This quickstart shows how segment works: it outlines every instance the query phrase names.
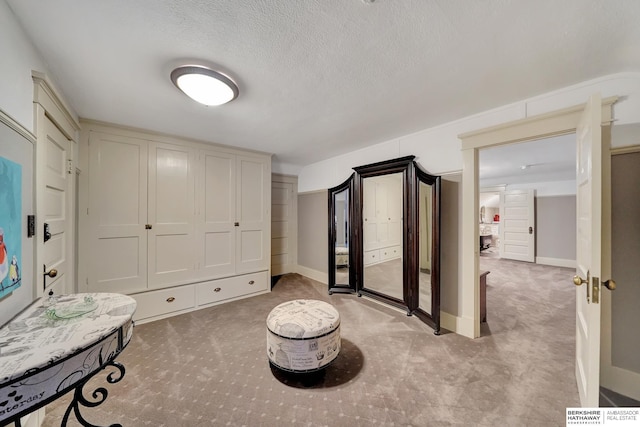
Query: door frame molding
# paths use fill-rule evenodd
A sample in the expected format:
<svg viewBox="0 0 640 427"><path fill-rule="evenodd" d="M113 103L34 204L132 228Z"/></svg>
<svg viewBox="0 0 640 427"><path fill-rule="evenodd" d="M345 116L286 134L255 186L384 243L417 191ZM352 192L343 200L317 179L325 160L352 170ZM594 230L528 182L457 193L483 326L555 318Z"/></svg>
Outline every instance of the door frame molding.
<svg viewBox="0 0 640 427"><path fill-rule="evenodd" d="M36 230L42 230L44 221L38 203L41 198L40 190L43 178L41 170L43 157L39 150L46 140L45 121L50 120L71 143L69 154L73 166L76 164L75 155L77 148L78 132L80 128L79 120L56 90L46 74L32 70L32 78L34 85L34 108L33 112L34 122L34 132L36 136L34 170L34 194L36 218ZM76 237L74 231L76 227L75 202L76 195L75 174L68 182L68 196L66 209L69 217L69 233L66 244L69 250L68 255L69 270L71 281L75 277L76 266L74 262L75 257ZM44 293L42 286L40 286L41 270L39 266L43 264L41 250L43 243L42 233L36 232L35 265L35 298L41 297ZM77 291L77 284L73 283L73 290ZM72 166L72 172L75 173L76 168Z"/></svg>
<svg viewBox="0 0 640 427"><path fill-rule="evenodd" d="M32 77L34 84L34 104L39 105L43 108L45 113L67 138L72 141L77 142L77 133L80 129L79 118L71 113L71 110L50 81L46 74L32 70ZM34 128L37 135L38 125L37 115L34 113L35 121Z"/></svg>
<svg viewBox="0 0 640 427"><path fill-rule="evenodd" d="M298 187L298 177L293 175L289 175L277 173L271 173L271 186L274 183L284 183L291 184L293 188L292 209L293 216L291 222L292 232L293 234L290 248L291 252L291 267L293 268L292 272L297 272L298 264L298 246L297 242L298 236L298 209L297 205ZM273 270L270 262L270 274L273 274ZM272 221L273 219L273 208L272 210ZM273 239L272 235L271 239Z"/></svg>
<svg viewBox="0 0 640 427"><path fill-rule="evenodd" d="M498 125L457 135L461 142L463 163L462 184L462 245L461 254L463 269L461 278L462 282L462 309L457 324L457 333L472 338L480 337L480 312L479 273L479 249L477 244L479 237L479 215L477 207L479 202L479 180L478 165L479 149L554 136L575 132L580 116L585 104L580 104L575 106ZM619 97L609 97L602 100L602 124L608 126L612 120L612 106Z"/></svg>

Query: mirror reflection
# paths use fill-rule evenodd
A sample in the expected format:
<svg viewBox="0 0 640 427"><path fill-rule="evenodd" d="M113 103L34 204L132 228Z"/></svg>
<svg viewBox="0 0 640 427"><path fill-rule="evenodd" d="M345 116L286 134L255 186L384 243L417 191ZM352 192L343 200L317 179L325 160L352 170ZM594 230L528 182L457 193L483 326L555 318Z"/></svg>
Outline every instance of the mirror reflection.
<svg viewBox="0 0 640 427"><path fill-rule="evenodd" d="M336 284L349 284L349 195L348 188L334 195L335 215L334 214L335 240L335 280Z"/></svg>
<svg viewBox="0 0 640 427"><path fill-rule="evenodd" d="M402 249L403 219L403 201L402 172L384 175L363 178L363 204L362 208L363 238L364 287L399 300L403 300L403 253Z"/></svg>
<svg viewBox="0 0 640 427"><path fill-rule="evenodd" d="M431 281L433 241L433 217L432 219L433 205L432 186L423 182L419 182L418 220L419 224L419 307L427 313L431 315L432 300Z"/></svg>
<svg viewBox="0 0 640 427"><path fill-rule="evenodd" d="M355 293L359 296L365 296L406 311L409 316L415 316L433 328L436 335L440 333L440 208L441 177L429 174L414 160L416 156L407 156L352 168L356 171L342 184L328 189L328 222L329 226L328 265L328 290L330 295L334 293Z"/></svg>

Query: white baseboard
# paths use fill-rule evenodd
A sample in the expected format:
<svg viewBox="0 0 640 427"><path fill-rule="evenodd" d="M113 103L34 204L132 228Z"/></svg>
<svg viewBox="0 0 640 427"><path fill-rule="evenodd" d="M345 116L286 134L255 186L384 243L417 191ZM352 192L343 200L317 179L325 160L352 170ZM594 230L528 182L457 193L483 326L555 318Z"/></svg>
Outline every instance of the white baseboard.
<svg viewBox="0 0 640 427"><path fill-rule="evenodd" d="M309 278L328 285L328 273L309 268L301 265L297 265L295 272Z"/></svg>
<svg viewBox="0 0 640 427"><path fill-rule="evenodd" d="M473 319L471 319L455 316L446 312L442 311L440 313L440 324L441 328L448 330L457 334L465 336L469 338L474 338L474 324Z"/></svg>
<svg viewBox="0 0 640 427"><path fill-rule="evenodd" d="M536 257L536 264L539 264L552 266L572 268L576 268L576 262L575 260L555 258L543 257Z"/></svg>
<svg viewBox="0 0 640 427"><path fill-rule="evenodd" d="M602 367L601 378L601 386L632 399L640 401L640 373L638 373L614 366L605 366Z"/></svg>

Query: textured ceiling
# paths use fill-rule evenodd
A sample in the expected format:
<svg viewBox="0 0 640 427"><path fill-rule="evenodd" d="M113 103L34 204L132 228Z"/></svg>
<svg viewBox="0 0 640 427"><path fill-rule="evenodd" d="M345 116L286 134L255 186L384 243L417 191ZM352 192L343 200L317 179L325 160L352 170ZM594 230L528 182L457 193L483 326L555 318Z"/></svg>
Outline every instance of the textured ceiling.
<svg viewBox="0 0 640 427"><path fill-rule="evenodd" d="M480 187L485 187L516 184L528 184L532 183L566 181L575 180L576 170L576 137L574 133L545 139L505 145L479 150L479 165Z"/></svg>
<svg viewBox="0 0 640 427"><path fill-rule="evenodd" d="M361 0L107 0L7 0L9 4L49 66L51 75L79 116L273 153L277 162L300 166L595 77L626 71L640 71L640 0L519 0L378 0L372 3ZM240 96L231 103L220 107L202 107L183 95L170 82L169 75L174 66L195 62L212 65L233 76L240 86Z"/></svg>

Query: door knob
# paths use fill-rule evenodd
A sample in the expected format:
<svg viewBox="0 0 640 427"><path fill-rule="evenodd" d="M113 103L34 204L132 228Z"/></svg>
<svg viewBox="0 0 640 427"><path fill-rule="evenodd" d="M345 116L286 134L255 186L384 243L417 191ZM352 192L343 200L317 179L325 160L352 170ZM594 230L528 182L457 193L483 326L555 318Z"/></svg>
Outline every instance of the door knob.
<svg viewBox="0 0 640 427"><path fill-rule="evenodd" d="M577 286L579 286L583 284L588 283L588 279L583 279L577 275L576 274L573 278L573 283Z"/></svg>
<svg viewBox="0 0 640 427"><path fill-rule="evenodd" d="M604 286L608 288L608 289L612 291L616 289L616 284L614 280L610 279L603 282Z"/></svg>
<svg viewBox="0 0 640 427"><path fill-rule="evenodd" d="M47 272L46 270L44 273L45 276L49 276L50 278L54 278L56 277L58 272L57 271L56 269L52 269Z"/></svg>

